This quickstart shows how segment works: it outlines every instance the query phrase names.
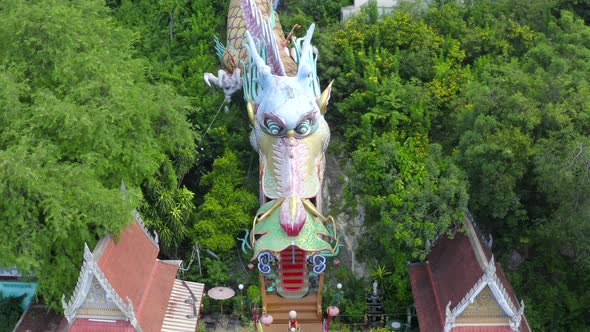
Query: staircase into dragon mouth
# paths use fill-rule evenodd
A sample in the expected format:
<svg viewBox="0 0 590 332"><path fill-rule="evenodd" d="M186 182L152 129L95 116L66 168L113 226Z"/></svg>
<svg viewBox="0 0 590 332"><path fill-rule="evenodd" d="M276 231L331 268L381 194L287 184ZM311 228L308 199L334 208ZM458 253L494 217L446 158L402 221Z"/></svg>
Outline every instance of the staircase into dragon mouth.
<svg viewBox="0 0 590 332"><path fill-rule="evenodd" d="M271 326L265 326L263 332L284 332L288 330L289 322L289 312L294 309L297 313L297 323L302 332L323 332L322 317L321 313L318 309L318 295L311 291L306 297L294 299L287 299L275 294L268 294L266 300L266 312L273 317L273 322Z"/></svg>
<svg viewBox="0 0 590 332"><path fill-rule="evenodd" d="M277 283L276 285L278 294L285 298L302 298L309 292L309 279L307 269L306 252L293 246L280 251L279 262L277 270Z"/></svg>
<svg viewBox="0 0 590 332"><path fill-rule="evenodd" d="M297 313L297 323L301 331L310 332L319 332L323 331L321 306L321 294L319 294L323 284L323 275L320 276L320 285L318 289L310 289L310 280L307 267L306 252L292 245L280 252L278 256L278 263L276 271L276 293L267 293L264 289L263 294L263 304L266 313L274 317L272 325L264 327L264 332L286 331L289 323L289 312L294 309ZM264 279L261 275L261 283L264 284Z"/></svg>

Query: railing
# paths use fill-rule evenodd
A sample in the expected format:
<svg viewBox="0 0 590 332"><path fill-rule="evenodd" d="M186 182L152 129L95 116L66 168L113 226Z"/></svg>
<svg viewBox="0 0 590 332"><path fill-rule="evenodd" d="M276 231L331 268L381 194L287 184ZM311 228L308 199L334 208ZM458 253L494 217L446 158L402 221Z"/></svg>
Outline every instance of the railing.
<svg viewBox="0 0 590 332"><path fill-rule="evenodd" d="M321 317L322 315L322 291L324 283L324 280L325 276L323 272L319 277L319 282L317 292L317 311L318 317Z"/></svg>
<svg viewBox="0 0 590 332"><path fill-rule="evenodd" d="M259 274L260 286L261 295L261 299L263 304L262 311L263 314L266 314L266 307L267 299L266 284L265 277L261 274Z"/></svg>
<svg viewBox="0 0 590 332"><path fill-rule="evenodd" d="M360 316L358 315L354 316L350 315L339 315L335 317L331 326L331 330L336 331L344 330L343 327L347 327L347 331L373 331L379 327L386 328L386 324L394 320L400 322L403 327L401 331L413 331L411 325L411 321L408 321L407 313L385 313L383 316L382 325L378 326L371 326L368 317L365 315Z"/></svg>

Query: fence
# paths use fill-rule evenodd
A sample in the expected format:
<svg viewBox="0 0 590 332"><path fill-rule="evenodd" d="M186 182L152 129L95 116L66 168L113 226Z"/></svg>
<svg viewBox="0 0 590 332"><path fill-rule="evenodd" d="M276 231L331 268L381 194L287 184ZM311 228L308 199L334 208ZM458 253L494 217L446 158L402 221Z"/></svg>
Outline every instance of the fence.
<svg viewBox="0 0 590 332"><path fill-rule="evenodd" d="M366 315L357 316L347 315L340 315L332 319L330 331L370 331L374 331L379 328L385 328L392 331L395 330L390 327L391 322L396 321L400 323L401 327L401 331L412 331L411 325L412 321L411 317L407 317L407 313L384 313L383 318L379 324L372 324Z"/></svg>
<svg viewBox="0 0 590 332"><path fill-rule="evenodd" d="M0 281L0 291L3 297L15 296L16 297L26 294L26 295L21 305L24 311L28 307L30 303L32 298L36 291L37 283L33 282L4 281Z"/></svg>

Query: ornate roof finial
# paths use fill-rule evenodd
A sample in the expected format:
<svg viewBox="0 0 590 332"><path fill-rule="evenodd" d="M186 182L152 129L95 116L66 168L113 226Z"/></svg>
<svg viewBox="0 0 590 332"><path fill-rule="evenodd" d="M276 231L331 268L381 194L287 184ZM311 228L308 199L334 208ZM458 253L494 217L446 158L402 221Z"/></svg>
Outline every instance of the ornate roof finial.
<svg viewBox="0 0 590 332"><path fill-rule="evenodd" d="M449 301L446 307L445 312L445 321L444 332L450 332L453 327L454 327L455 323L455 316L451 310L450 308L451 304L451 301Z"/></svg>
<svg viewBox="0 0 590 332"><path fill-rule="evenodd" d="M494 259L494 256L492 255L490 260L488 263L488 265L485 270L485 278L487 279L488 283L492 281L493 281L496 276L496 267Z"/></svg>
<svg viewBox="0 0 590 332"><path fill-rule="evenodd" d="M525 306L523 300L521 300L519 310L511 317L510 322L510 326L513 332L514 331L519 331L522 320L522 319L524 312L524 308Z"/></svg>
<svg viewBox="0 0 590 332"><path fill-rule="evenodd" d="M154 230L154 235L152 236L146 226L138 211L135 208L133 211L133 215L135 220L152 243L153 243L155 247L159 249L159 238L156 232Z"/></svg>

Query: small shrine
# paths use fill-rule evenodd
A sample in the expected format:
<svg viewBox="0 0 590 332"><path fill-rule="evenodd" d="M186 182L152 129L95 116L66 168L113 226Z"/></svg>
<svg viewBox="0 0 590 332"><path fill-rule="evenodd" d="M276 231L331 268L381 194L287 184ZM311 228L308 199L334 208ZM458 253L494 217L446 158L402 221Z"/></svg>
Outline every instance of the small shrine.
<svg viewBox="0 0 590 332"><path fill-rule="evenodd" d="M471 218L464 222L464 232L458 232L451 238L444 236L437 240L425 262L415 263L409 265L411 283L420 329L425 332L455 332L512 331L527 332L531 331L524 314L524 304L522 300L519 302L513 289L505 275L500 264L495 262L491 250L491 241L484 241Z"/></svg>
<svg viewBox="0 0 590 332"><path fill-rule="evenodd" d="M384 325L384 321L385 317L383 311L384 307L381 295L378 288L378 284L375 279L372 286L372 290L367 296L366 302L367 308L366 316L367 314L368 323L370 327L380 327Z"/></svg>
<svg viewBox="0 0 590 332"><path fill-rule="evenodd" d="M134 221L125 228L118 237L110 235L101 238L92 252L86 244L84 251L84 260L75 290L68 302L62 296L62 303L67 324L67 331L155 331L196 331L202 301L204 284L180 280L176 276L182 261L157 259L159 252L158 236L149 233L138 213L134 211Z"/></svg>

